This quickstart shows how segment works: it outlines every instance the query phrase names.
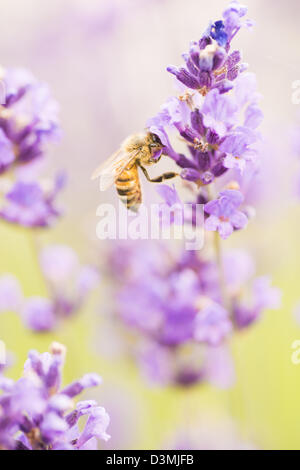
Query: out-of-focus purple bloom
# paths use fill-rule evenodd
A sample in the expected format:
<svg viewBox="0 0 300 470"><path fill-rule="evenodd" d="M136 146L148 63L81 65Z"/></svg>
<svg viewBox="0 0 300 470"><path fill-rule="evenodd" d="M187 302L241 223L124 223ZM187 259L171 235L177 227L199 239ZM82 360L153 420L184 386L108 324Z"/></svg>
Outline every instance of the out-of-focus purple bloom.
<svg viewBox="0 0 300 470"><path fill-rule="evenodd" d="M245 214L238 210L244 199L242 194L236 190L225 190L220 193L220 197L217 200L211 201L205 205L205 211L209 216L205 223L205 228L209 231L218 231L222 239L227 239L232 234L234 230L238 230L244 228L246 225L248 220Z"/></svg>
<svg viewBox="0 0 300 470"><path fill-rule="evenodd" d="M61 390L62 370L64 363L65 347L57 343L52 343L51 352L40 354L36 351L30 351L28 358L24 366L24 373L22 378L15 382L11 381L4 386L4 381L0 381L2 392L0 396L0 448L14 450L84 450L89 446L94 447L97 440L106 440L110 438L106 432L109 422L109 417L103 408L94 401L83 401L75 405L72 399L85 389L99 385L101 381L100 377L95 374L88 375ZM82 431L79 430L77 423L82 416L88 416L87 421Z"/></svg>
<svg viewBox="0 0 300 470"><path fill-rule="evenodd" d="M117 310L124 323L142 334L155 352L149 353L149 346L144 350L140 358L140 362L149 375L163 383L168 382L184 385L189 385L205 380L203 373L203 366L201 356L197 358L199 364L194 367L181 364L181 348L192 343L196 347L197 343L194 339L198 310L198 300L201 295L208 295L217 301L220 295L215 267L210 264L200 260L194 252L179 257L175 263L169 251L163 246L157 244L158 258L150 252L148 247L137 254L132 249L129 264L126 265L129 272L123 274L119 291L117 295ZM172 366L172 370L167 369L174 359L177 365ZM224 324L219 326L222 331ZM211 275L212 281L208 280Z"/></svg>
<svg viewBox="0 0 300 470"><path fill-rule="evenodd" d="M59 284L61 282L66 282L79 267L79 262L78 258L76 254L71 247L62 245L51 245L42 250L40 257L40 262L43 273L46 278L51 282Z"/></svg>
<svg viewBox="0 0 300 470"><path fill-rule="evenodd" d="M174 349L153 342L147 343L138 351L138 362L146 378L151 384L164 385L173 385L186 388L201 383L208 383L219 388L225 389L230 387L234 384L235 378L233 362L231 355L225 346L215 347L206 347L202 345L193 344L189 344L187 348L183 347Z"/></svg>
<svg viewBox="0 0 300 470"><path fill-rule="evenodd" d="M83 301L90 291L94 289L98 286L100 278L99 275L98 271L94 267L90 266L84 266L80 269L76 283L76 288L77 292L79 292L81 301Z"/></svg>
<svg viewBox="0 0 300 470"><path fill-rule="evenodd" d="M212 346L218 346L226 337L232 330L232 324L229 318L228 312L220 305L216 302L212 302L208 299L206 299L205 304L201 309L197 315L196 319L195 334L195 339L200 342L204 342Z"/></svg>
<svg viewBox="0 0 300 470"><path fill-rule="evenodd" d="M23 298L19 284L17 280L11 276L3 276L0 280L0 311L13 311L20 314L22 319L27 327L37 332L49 331L53 330L59 325L60 321L77 313L83 305L91 291L99 284L99 274L95 267L87 265L81 265L77 256L71 247L62 245L49 245L41 251L40 256L41 269L44 276L45 283L48 290L48 298L36 297Z"/></svg>
<svg viewBox="0 0 300 470"><path fill-rule="evenodd" d="M253 285L254 304L256 308L261 310L268 309L278 309L280 305L281 299L281 291L277 288L272 287L270 278L268 276L264 276L256 279Z"/></svg>
<svg viewBox="0 0 300 470"><path fill-rule="evenodd" d="M234 319L235 323L238 328L244 328L255 322L260 317L262 312L267 309L278 309L281 301L281 293L279 289L271 286L271 280L267 277L261 277L255 279L253 282L251 296L252 300L247 302L242 298L237 297L233 303Z"/></svg>
<svg viewBox="0 0 300 470"><path fill-rule="evenodd" d="M73 303L78 309L87 294L99 284L99 275L95 267L87 265L81 266L77 255L71 247L64 245L49 245L41 251L40 258L41 266L44 276L51 287L51 291L57 294L56 296L61 298L70 299L70 303Z"/></svg>
<svg viewBox="0 0 300 470"><path fill-rule="evenodd" d="M13 149L12 143L9 140L5 135L2 129L0 129L0 174L2 173L13 163L15 159L15 155Z"/></svg>
<svg viewBox="0 0 300 470"><path fill-rule="evenodd" d="M9 312L13 312L18 311L21 305L23 300L23 296L21 288L19 283L17 279L12 275L6 275L0 276L0 313L11 311Z"/></svg>
<svg viewBox="0 0 300 470"><path fill-rule="evenodd" d="M32 228L37 227L47 227L53 224L54 220L59 216L59 212L54 205L54 200L58 190L55 185L50 191L45 191L37 182L17 181L6 195L6 200L0 210L0 217L8 222L17 224Z"/></svg>
<svg viewBox="0 0 300 470"><path fill-rule="evenodd" d="M211 347L206 350L205 361L205 372L206 380L212 385L217 387L221 389L227 389L233 386L236 380L234 363L233 358L228 346L225 344L220 345L222 346Z"/></svg>
<svg viewBox="0 0 300 470"><path fill-rule="evenodd" d="M239 292L244 289L244 287L255 274L255 264L253 259L250 254L245 251L240 250L236 250L225 253L224 258L224 274L229 287L229 294L233 296L239 295Z"/></svg>
<svg viewBox="0 0 300 470"><path fill-rule="evenodd" d="M278 290L270 287L265 280L254 281L252 299L248 300L244 296L247 283L253 279L255 270L252 259L245 253L239 251L226 254L224 258L224 285L228 296L226 309L224 308L219 275L219 268L215 260L210 260L195 252L174 252L164 244L121 244L121 251L116 250L110 260L110 268L117 284L115 297L116 301L115 309L121 321L129 328L137 333L139 344L135 351L137 360L146 376L154 383L188 386L204 382L230 386L234 376L231 362L226 354L222 355L235 328L240 329L242 320L238 320L238 315L242 308L261 313L262 309L275 307L275 301L278 297ZM124 258L120 264L120 255ZM224 368L221 364L224 357Z"/></svg>
<svg viewBox="0 0 300 470"><path fill-rule="evenodd" d="M86 300L88 295L99 283L99 275L96 269L92 266L81 266L77 256L71 247L62 245L49 245L41 251L40 258L41 267L49 290L50 299L42 299L33 297L26 302L22 314L24 320L28 327L36 331L49 331L57 327L60 320L76 314L80 309Z"/></svg>
<svg viewBox="0 0 300 470"><path fill-rule="evenodd" d="M6 88L6 100L0 112L0 127L15 149L15 163L20 164L29 162L41 156L42 156L46 141L55 139L59 136L58 113L58 106L51 96L48 85L39 83L26 69L9 69L4 71L2 78Z"/></svg>
<svg viewBox="0 0 300 470"><path fill-rule="evenodd" d="M45 331L49 331L53 329L56 321L53 305L50 300L43 298L34 297L26 301L24 306L22 310L22 316L23 320L27 327L33 330L38 332Z"/></svg>
<svg viewBox="0 0 300 470"><path fill-rule="evenodd" d="M57 139L60 134L57 115L58 111L58 106L51 96L48 86L38 82L26 69L8 69L1 71L1 78L6 94L4 102L1 106L0 113L0 174L5 176L5 184L1 181L1 187L4 197L0 207L0 217L9 222L29 227L48 227L59 215L59 211L55 208L54 200L57 194L63 186L61 175L45 188L44 182L37 182L34 167L37 161L43 159L46 143ZM26 178L20 177L26 167ZM32 172L31 178L27 178Z"/></svg>
<svg viewBox="0 0 300 470"><path fill-rule="evenodd" d="M162 344L172 345L176 345L187 341L193 337L194 322L197 310L193 303L193 298L196 302L198 284L196 275L191 270L187 269L180 272L173 272L164 280L164 284L153 276L149 278L149 288L146 289L142 280L141 281L140 289L136 289L136 283L131 286L127 286L120 294L118 300L122 308L122 318L128 323L144 331ZM141 311L145 311L151 309L151 313L145 317L141 316ZM134 304L131 300L134 292Z"/></svg>

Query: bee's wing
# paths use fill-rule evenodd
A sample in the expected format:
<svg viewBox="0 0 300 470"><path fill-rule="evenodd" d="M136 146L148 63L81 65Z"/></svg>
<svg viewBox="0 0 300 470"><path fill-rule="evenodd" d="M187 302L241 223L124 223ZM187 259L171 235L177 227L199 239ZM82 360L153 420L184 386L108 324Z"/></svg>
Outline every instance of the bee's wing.
<svg viewBox="0 0 300 470"><path fill-rule="evenodd" d="M92 175L92 179L100 178L100 190L104 191L110 187L114 182L117 177L122 173L126 166L135 160L138 154L138 150L132 153L126 153L124 150L120 149L114 154L106 161L97 168Z"/></svg>
<svg viewBox="0 0 300 470"><path fill-rule="evenodd" d="M118 156L122 153L122 149L119 149L118 151L113 154L113 155L97 167L92 174L91 179L93 180L97 178L108 168L116 161L118 160Z"/></svg>

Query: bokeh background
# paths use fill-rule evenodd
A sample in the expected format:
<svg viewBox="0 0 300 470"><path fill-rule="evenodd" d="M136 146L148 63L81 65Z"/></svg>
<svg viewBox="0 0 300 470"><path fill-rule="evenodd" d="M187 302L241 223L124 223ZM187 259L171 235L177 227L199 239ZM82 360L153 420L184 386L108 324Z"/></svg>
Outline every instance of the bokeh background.
<svg viewBox="0 0 300 470"><path fill-rule="evenodd" d="M66 344L68 353L65 377L66 382L88 371L97 371L103 376L103 384L98 390L90 392L111 414L109 449L153 449L190 445L201 448L244 446L269 449L300 449L300 367L291 363L292 343L300 337L300 327L292 314L300 298L300 203L296 196L296 175L299 163L293 154L290 135L299 118L300 106L292 103L292 83L300 78L299 20L300 4L297 0L248 0L249 16L256 24L252 32L241 31L236 44L258 79L259 91L264 95L261 103L265 116L262 131L266 142L257 216L243 233L237 234L228 244L248 249L255 256L259 274L271 274L274 284L283 290L282 308L274 312L266 312L259 324L235 338L232 345L236 366L236 385L230 391L201 386L188 390L150 388L128 356L112 325L107 321L111 294L105 275L83 312L52 334L37 335L26 330L17 316L9 312L0 315L0 337L13 353L13 364L8 374L18 378L29 349L46 350L53 339ZM104 259L108 246L96 238L96 207L103 201L116 201L113 191L103 195L89 179L95 166L110 155L127 135L143 128L145 122L173 91L173 79L165 70L167 65L181 63L180 54L188 48L190 40L199 38L210 19L218 19L227 4L224 0L186 0L55 0L42 2L38 0L1 0L0 33L0 61L4 67L23 66L30 69L39 79L48 83L61 108L62 141L49 149L49 174L59 168L67 170L68 184L60 200L65 214L56 227L38 234L40 244L55 243L72 245L84 262ZM20 279L25 295L46 295L46 290L39 268L35 246L30 231L0 224L0 273L13 273Z"/></svg>

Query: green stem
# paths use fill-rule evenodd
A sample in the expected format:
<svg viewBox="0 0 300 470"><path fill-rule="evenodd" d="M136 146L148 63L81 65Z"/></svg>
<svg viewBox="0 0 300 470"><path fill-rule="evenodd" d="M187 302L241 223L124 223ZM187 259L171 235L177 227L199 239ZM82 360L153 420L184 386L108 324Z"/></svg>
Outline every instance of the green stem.
<svg viewBox="0 0 300 470"><path fill-rule="evenodd" d="M29 231L29 240L31 247L31 251L33 255L36 264L42 276L45 287L45 294L46 294L50 297L51 297L53 293L53 289L51 284L44 275L41 268L40 258L39 255L41 250L41 246L39 238L39 234L38 229L33 229Z"/></svg>
<svg viewBox="0 0 300 470"><path fill-rule="evenodd" d="M213 233L214 241L213 241L215 253L216 261L218 268L219 277L219 281L221 296L223 303L224 307L230 311L230 302L227 294L225 274L224 271L223 256L222 251L221 240L218 232L217 231ZM217 195L213 184L211 184L206 187L210 201L216 199Z"/></svg>
<svg viewBox="0 0 300 470"><path fill-rule="evenodd" d="M225 307L225 308L229 308L229 303L227 295L226 283L224 269L222 251L221 242L220 237L218 232L214 232L214 245L216 257L217 266L218 266L220 288L222 300Z"/></svg>

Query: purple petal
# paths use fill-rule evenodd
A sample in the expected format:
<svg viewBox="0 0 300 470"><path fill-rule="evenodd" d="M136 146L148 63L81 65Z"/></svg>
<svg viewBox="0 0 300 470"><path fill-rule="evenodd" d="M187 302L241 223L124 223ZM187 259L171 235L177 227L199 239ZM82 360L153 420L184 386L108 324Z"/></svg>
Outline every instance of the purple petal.
<svg viewBox="0 0 300 470"><path fill-rule="evenodd" d="M61 391L61 393L66 395L72 398L72 397L76 396L81 393L84 389L96 386L98 386L102 381L101 377L97 374L86 374L79 380L72 383Z"/></svg>
<svg viewBox="0 0 300 470"><path fill-rule="evenodd" d="M230 220L233 225L236 229L240 229L244 228L247 224L248 223L248 219L245 214L239 211L237 211L231 216Z"/></svg>
<svg viewBox="0 0 300 470"><path fill-rule="evenodd" d="M231 223L229 222L221 222L220 221L218 230L220 235L222 239L226 240L233 232L233 227Z"/></svg>
<svg viewBox="0 0 300 470"><path fill-rule="evenodd" d="M187 70L183 68L177 69L177 68L173 66L169 66L166 70L176 76L177 79L189 88L194 89L198 89L199 87L199 83L197 79L190 74Z"/></svg>

